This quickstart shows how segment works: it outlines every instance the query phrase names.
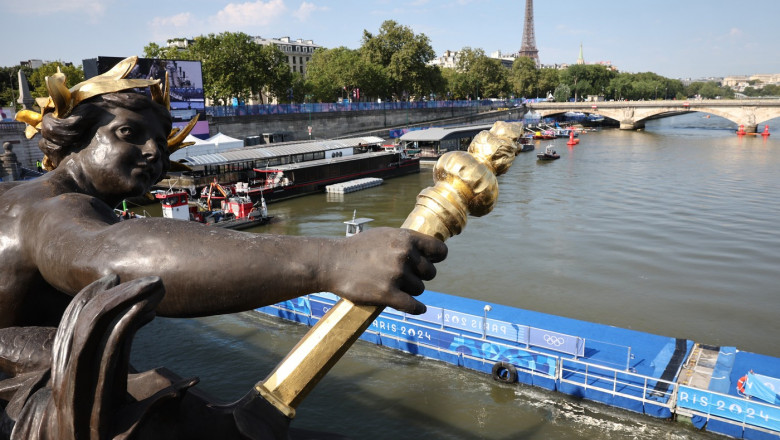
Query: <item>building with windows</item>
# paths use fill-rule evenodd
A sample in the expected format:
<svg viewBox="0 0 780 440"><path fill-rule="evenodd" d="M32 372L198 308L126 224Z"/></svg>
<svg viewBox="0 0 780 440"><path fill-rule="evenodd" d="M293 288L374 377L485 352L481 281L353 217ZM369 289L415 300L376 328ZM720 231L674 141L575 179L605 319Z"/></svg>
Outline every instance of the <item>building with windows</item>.
<svg viewBox="0 0 780 440"><path fill-rule="evenodd" d="M287 61L290 68L291 72L298 73L305 75L306 71L306 67L316 49L322 47L313 43L313 40L308 40L298 39L293 41L290 37L272 38L264 38L260 36L253 36L252 39L254 43L262 45L276 45L287 57ZM183 49L194 43L194 39L176 38L167 40L167 46Z"/></svg>
<svg viewBox="0 0 780 440"><path fill-rule="evenodd" d="M305 76L306 72L306 67L316 49L322 47L313 43L313 40L309 40L297 39L293 41L290 37L282 37L277 39L271 38L264 38L256 35L253 39L255 43L263 45L276 45L287 57L290 68L292 72L301 74Z"/></svg>
<svg viewBox="0 0 780 440"><path fill-rule="evenodd" d="M47 64L53 63L54 61L46 61L38 59L32 59L28 60L20 61L19 65L22 67L27 67L33 69L37 69ZM58 62L65 66L73 66L73 62L66 62L59 60L55 62Z"/></svg>
<svg viewBox="0 0 780 440"><path fill-rule="evenodd" d="M429 65L438 66L441 68L449 68L456 69L459 56L459 54L457 51L446 50L443 55L432 60L428 63Z"/></svg>
<svg viewBox="0 0 780 440"><path fill-rule="evenodd" d="M780 74L755 74L753 75L740 75L726 76L722 81L722 86L727 86L736 91L743 91L748 87L752 87L757 89L761 89L766 85L780 85Z"/></svg>

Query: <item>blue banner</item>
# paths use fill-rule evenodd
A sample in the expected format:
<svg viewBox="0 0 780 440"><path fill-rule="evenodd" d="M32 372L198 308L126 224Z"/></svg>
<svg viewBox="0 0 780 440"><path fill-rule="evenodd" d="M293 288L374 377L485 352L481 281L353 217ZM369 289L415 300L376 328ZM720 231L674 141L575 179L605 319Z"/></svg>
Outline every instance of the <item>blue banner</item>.
<svg viewBox="0 0 780 440"><path fill-rule="evenodd" d="M521 368L554 377L556 373L557 357L549 356L530 352L521 348L508 345L493 341L461 334L457 332L433 328L408 321L398 320L383 314L378 317L367 330L386 336L416 344L435 348L462 355L493 362L504 361L509 362Z"/></svg>
<svg viewBox="0 0 780 440"><path fill-rule="evenodd" d="M755 397L769 403L776 405L780 404L780 398L776 390L780 389L780 380L774 378L753 373L748 373L745 383L745 393L746 395Z"/></svg>
<svg viewBox="0 0 780 440"><path fill-rule="evenodd" d="M318 319L323 317L328 310L334 306L335 302L329 301L326 299L310 297L309 301L310 303L311 316Z"/></svg>
<svg viewBox="0 0 780 440"><path fill-rule="evenodd" d="M420 315L407 315L407 319L412 319L434 324L438 326L442 326L442 321L443 309L439 307L427 306L426 312Z"/></svg>
<svg viewBox="0 0 780 440"><path fill-rule="evenodd" d="M307 297L300 297L289 300L276 304L281 308L303 314L308 316L311 312L310 310L309 301Z"/></svg>
<svg viewBox="0 0 780 440"><path fill-rule="evenodd" d="M780 408L766 404L749 400L739 397L734 397L681 385L678 390L677 407L684 408L750 425L762 427L776 431L780 431Z"/></svg>
<svg viewBox="0 0 780 440"><path fill-rule="evenodd" d="M383 335L387 335L399 339L419 344L426 345L438 348L449 348L457 336L457 334L414 324L414 323L397 320L387 316L381 315L368 327L367 331L377 332Z"/></svg>
<svg viewBox="0 0 780 440"><path fill-rule="evenodd" d="M443 312L442 322L445 327L455 328L461 330L472 332L476 334L482 334L482 327L483 317L464 313L457 312L445 309Z"/></svg>
<svg viewBox="0 0 780 440"><path fill-rule="evenodd" d="M560 333L531 327L529 330L529 343L535 346L573 355L578 356L584 356L584 340L578 337Z"/></svg>

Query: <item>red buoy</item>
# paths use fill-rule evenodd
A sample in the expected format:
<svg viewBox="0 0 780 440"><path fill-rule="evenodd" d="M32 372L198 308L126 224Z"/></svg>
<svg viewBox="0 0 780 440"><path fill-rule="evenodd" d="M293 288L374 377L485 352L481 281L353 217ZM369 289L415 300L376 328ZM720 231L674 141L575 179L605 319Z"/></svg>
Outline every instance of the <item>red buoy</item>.
<svg viewBox="0 0 780 440"><path fill-rule="evenodd" d="M770 136L769 129L768 125L765 125L764 131L762 132L762 136L766 137Z"/></svg>
<svg viewBox="0 0 780 440"><path fill-rule="evenodd" d="M736 132L738 136L739 135L744 135L747 133L744 130L744 126L742 125L740 125L738 131Z"/></svg>
<svg viewBox="0 0 780 440"><path fill-rule="evenodd" d="M579 143L579 139L575 139L574 136L574 131L573 128L570 132L569 141L568 139L567 145L572 146L572 145L576 145Z"/></svg>

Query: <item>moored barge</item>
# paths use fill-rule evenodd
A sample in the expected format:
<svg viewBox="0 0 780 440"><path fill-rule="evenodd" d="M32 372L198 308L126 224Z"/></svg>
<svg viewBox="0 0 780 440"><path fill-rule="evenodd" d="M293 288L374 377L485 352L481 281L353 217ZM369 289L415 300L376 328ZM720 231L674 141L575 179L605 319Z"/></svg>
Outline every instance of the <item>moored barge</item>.
<svg viewBox="0 0 780 440"><path fill-rule="evenodd" d="M400 149L383 149L384 139L377 137L360 137L334 140L281 143L268 147L247 147L216 153L186 157L178 161L192 170L171 174L157 185L162 189L176 188L187 190L193 197L214 181L229 187L237 182L249 182L249 196L255 201L262 196L268 202L276 201L318 192L324 192L326 186L359 178L372 177L386 179L420 172L420 159L410 157Z"/></svg>

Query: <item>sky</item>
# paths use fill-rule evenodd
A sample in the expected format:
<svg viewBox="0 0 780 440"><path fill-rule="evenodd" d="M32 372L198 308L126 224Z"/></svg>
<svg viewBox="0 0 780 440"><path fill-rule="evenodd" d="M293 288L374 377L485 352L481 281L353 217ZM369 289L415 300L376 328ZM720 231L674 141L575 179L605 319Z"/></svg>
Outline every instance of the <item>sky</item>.
<svg viewBox="0 0 780 440"><path fill-rule="evenodd" d="M428 37L437 57L447 50L457 51L465 47L483 50L488 55L498 51L510 55L522 46L525 11L525 0L465 0L447 1L425 0L265 0L234 2L215 0L0 0L0 28L4 37L0 49L0 67L14 66L25 60L62 61L81 65L83 59L107 56L143 55L143 47L153 42L164 46L167 39L231 32L241 32L254 36L311 40L324 48L346 47L354 50L360 47L364 30L376 35L385 20L392 20ZM534 37L542 64L576 63L581 47L586 64L607 61L623 72L653 72L669 78L700 78L773 73L780 73L780 0L753 0L743 3L732 0L536 0L534 6Z"/></svg>

